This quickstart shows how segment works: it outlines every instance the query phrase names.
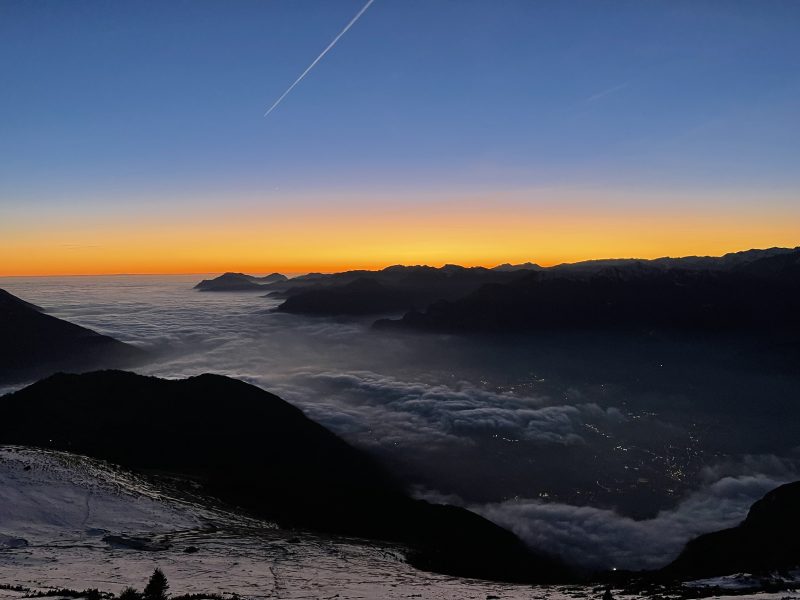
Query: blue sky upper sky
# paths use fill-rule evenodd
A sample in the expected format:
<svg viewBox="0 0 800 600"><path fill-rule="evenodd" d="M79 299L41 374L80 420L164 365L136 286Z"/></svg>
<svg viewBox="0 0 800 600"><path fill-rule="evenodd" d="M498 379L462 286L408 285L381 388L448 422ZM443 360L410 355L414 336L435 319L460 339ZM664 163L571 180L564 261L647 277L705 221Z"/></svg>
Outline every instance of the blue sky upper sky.
<svg viewBox="0 0 800 600"><path fill-rule="evenodd" d="M5 0L0 5L0 212L23 222L44 210L82 212L129 210L133 204L185 211L187 206L284 208L288 199L309 205L340 202L366 206L383 197L400 206L443 195L521 193L519 201L547 210L547 194L524 195L529 189L586 190L587 207L600 196L627 198L653 210L688 196L687 207L713 196L719 204L760 201L766 210L782 210L799 199L800 176L800 1L652 1L376 0L361 19L267 119L262 114L365 3L361 0L304 0L125 2L30 2Z"/></svg>

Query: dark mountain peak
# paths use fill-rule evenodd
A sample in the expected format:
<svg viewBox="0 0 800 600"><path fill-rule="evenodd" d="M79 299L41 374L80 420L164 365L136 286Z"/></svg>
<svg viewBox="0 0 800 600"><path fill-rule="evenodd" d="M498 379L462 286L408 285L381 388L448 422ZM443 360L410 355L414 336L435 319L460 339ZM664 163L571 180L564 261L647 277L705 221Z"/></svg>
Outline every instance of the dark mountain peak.
<svg viewBox="0 0 800 600"><path fill-rule="evenodd" d="M275 272L268 275L255 278L259 281L266 283L271 283L285 281L289 279L287 276L277 272Z"/></svg>
<svg viewBox="0 0 800 600"><path fill-rule="evenodd" d="M460 273L464 272L468 270L468 268L455 264L451 264L447 263L441 267L441 271L448 273Z"/></svg>
<svg viewBox="0 0 800 600"><path fill-rule="evenodd" d="M263 276L252 275L239 272L226 272L215 279L222 279L237 280L244 279L252 281L268 282L279 281L284 281L288 279L288 277L280 273L276 272Z"/></svg>
<svg viewBox="0 0 800 600"><path fill-rule="evenodd" d="M572 263L562 263L549 268L551 270L589 270L599 268L626 266L642 262L645 259L627 258L614 258L610 259L594 259Z"/></svg>
<svg viewBox="0 0 800 600"><path fill-rule="evenodd" d="M33 310L39 312L45 312L43 308L28 302L27 302L3 289L0 289L0 310Z"/></svg>
<svg viewBox="0 0 800 600"><path fill-rule="evenodd" d="M193 288L202 291L259 291L271 284L280 283L288 281L288 277L279 273L273 273L262 277L236 272L227 272L211 280L203 280Z"/></svg>
<svg viewBox="0 0 800 600"><path fill-rule="evenodd" d="M311 281L325 278L327 275L323 273L317 272L313 272L295 277L292 281L298 282L299 281Z"/></svg>
<svg viewBox="0 0 800 600"><path fill-rule="evenodd" d="M0 289L0 382L22 381L49 374L59 370L81 371L106 366L129 366L146 359L146 353L137 348L91 330L44 313L42 309Z"/></svg>
<svg viewBox="0 0 800 600"><path fill-rule="evenodd" d="M203 280L193 287L200 291L237 291L260 290L261 286L255 282L251 276L241 273L228 272L213 279L207 280Z"/></svg>
<svg viewBox="0 0 800 600"><path fill-rule="evenodd" d="M772 247L764 249L752 249L727 253L721 257L724 261L737 263L746 262L750 262L754 260L776 256L798 250L798 248Z"/></svg>
<svg viewBox="0 0 800 600"><path fill-rule="evenodd" d="M434 267L426 265L393 265L376 272L378 273L390 276L397 275L405 275L415 273L434 273L438 271L438 269ZM368 270L365 274L371 274Z"/></svg>
<svg viewBox="0 0 800 600"><path fill-rule="evenodd" d="M660 571L663 576L678 578L693 578L712 577L742 572L761 574L793 568L800 566L800 481L780 486L753 504L745 520L739 526L702 535L690 541L675 561Z"/></svg>
<svg viewBox="0 0 800 600"><path fill-rule="evenodd" d="M800 247L789 251L783 251L785 249L775 249L782 251L765 256L758 258L747 263L738 266L738 270L742 272L761 277L785 277L794 278L800 280Z"/></svg>
<svg viewBox="0 0 800 600"><path fill-rule="evenodd" d="M417 268L414 266L410 266L399 264L395 265L391 265L384 268L379 272L388 274L404 272L410 269Z"/></svg>
<svg viewBox="0 0 800 600"><path fill-rule="evenodd" d="M800 534L800 481L785 484L773 490L752 505L745 520L741 523L741 527L754 528L760 528L765 531L786 528L791 528Z"/></svg>
<svg viewBox="0 0 800 600"><path fill-rule="evenodd" d="M539 265L532 262L526 262L518 264L505 263L496 266L491 269L495 271L506 272L525 270L540 270L544 268Z"/></svg>

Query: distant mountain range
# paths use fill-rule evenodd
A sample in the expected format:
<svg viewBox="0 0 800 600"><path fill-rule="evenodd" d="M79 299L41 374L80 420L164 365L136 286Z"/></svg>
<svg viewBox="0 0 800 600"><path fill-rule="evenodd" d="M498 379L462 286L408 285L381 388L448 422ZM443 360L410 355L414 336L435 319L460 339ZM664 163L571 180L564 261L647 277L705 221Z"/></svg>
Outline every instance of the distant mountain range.
<svg viewBox="0 0 800 600"><path fill-rule="evenodd" d="M788 254L800 248L781 248L776 247L767 249L754 249L726 254L720 257L700 256L692 256L676 258L666 257L654 259L609 259L591 260L574 263L565 263L551 267L545 270L556 272L595 272L609 267L665 270L672 269L721 271L735 269L762 259Z"/></svg>
<svg viewBox="0 0 800 600"><path fill-rule="evenodd" d="M496 270L479 267L467 268L454 265L447 265L440 268L424 266L393 266L377 271L358 270L332 274L313 273L289 279L278 280L265 284L258 283L248 275L227 273L215 279L202 282L195 287L203 291L269 291L268 296L288 300L278 309L285 312L327 315L356 315L401 312L415 306L422 306L439 299L456 299L477 289L483 284L509 282L523 275L525 270Z"/></svg>
<svg viewBox="0 0 800 600"><path fill-rule="evenodd" d="M43 309L0 289L0 383L10 383L33 379L61 370L79 371L104 367L116 367L129 366L147 359L147 354L142 350L91 330L46 314Z"/></svg>
<svg viewBox="0 0 800 600"><path fill-rule="evenodd" d="M711 261L699 259L581 263L532 272L510 283L486 285L458 300L433 302L423 311L409 311L399 320L382 320L375 325L386 328L463 333L490 333L527 331L604 329L618 331L683 331L776 333L783 334L800 331L800 250L739 253Z"/></svg>
<svg viewBox="0 0 800 600"><path fill-rule="evenodd" d="M284 300L277 311L318 315L405 315L399 320L379 320L376 326L385 328L466 333L572 328L684 328L725 329L735 324L741 328L775 325L784 318L794 321L795 300L788 296L798 286L800 248L773 248L732 253L719 257L590 260L544 268L533 263L505 264L492 268L446 265L440 268L424 266L394 266L375 271L359 270L325 275L318 273L260 284L251 276L230 273L197 285L201 289L215 291L268 290L267 296Z"/></svg>
<svg viewBox="0 0 800 600"><path fill-rule="evenodd" d="M77 375L57 374L2 398L3 417L0 421L0 443L56 449L107 460L128 468L170 476L189 482L190 488L257 516L288 526L403 543L410 547L409 561L417 567L445 573L506 581L545 582L565 580L570 575L560 561L529 551L515 535L464 509L411 499L371 458L304 416L302 412L276 396L238 380L207 374L183 380L166 380L119 371L106 371Z"/></svg>

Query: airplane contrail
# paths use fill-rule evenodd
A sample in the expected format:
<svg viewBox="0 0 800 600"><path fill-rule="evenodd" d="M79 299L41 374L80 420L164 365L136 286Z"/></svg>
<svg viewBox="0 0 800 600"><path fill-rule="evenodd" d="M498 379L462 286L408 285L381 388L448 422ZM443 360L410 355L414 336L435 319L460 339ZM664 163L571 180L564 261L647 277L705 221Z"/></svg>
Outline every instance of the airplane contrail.
<svg viewBox="0 0 800 600"><path fill-rule="evenodd" d="M338 41L359 19L375 0L368 0L358 13L352 19L345 27L319 55L277 100L272 105L264 114L266 118L281 102L292 90L335 45Z"/></svg>

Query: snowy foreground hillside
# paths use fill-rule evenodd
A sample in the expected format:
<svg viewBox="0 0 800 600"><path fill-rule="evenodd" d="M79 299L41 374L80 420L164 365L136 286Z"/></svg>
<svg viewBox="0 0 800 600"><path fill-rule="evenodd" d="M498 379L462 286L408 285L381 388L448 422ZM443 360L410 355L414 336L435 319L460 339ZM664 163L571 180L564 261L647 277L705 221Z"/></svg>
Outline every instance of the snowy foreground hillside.
<svg viewBox="0 0 800 600"><path fill-rule="evenodd" d="M81 590L91 588L118 594L126 586L142 587L156 566L167 574L173 594L234 594L250 598L430 598L537 598L541 599L600 598L603 588L510 585L455 578L418 571L405 564L401 547L292 532L188 500L131 474L102 462L57 452L8 447L0 448L0 586L0 598L21 598L28 594L62 588ZM775 594L752 595L762 600L794 597L788 591ZM736 588L734 579L718 582Z"/></svg>

